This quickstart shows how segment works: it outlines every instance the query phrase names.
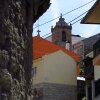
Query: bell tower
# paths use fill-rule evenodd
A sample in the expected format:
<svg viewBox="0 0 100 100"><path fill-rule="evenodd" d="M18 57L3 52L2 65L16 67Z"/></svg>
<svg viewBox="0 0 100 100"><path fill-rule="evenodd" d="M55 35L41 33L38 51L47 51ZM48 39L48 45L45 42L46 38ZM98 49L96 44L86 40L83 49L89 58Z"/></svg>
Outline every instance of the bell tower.
<svg viewBox="0 0 100 100"><path fill-rule="evenodd" d="M52 36L52 42L64 48L66 48L66 43L70 44L69 45L69 49L71 46L71 37L72 33L71 35L72 26L67 24L68 23L66 23L64 18L62 18L62 13L61 15L58 22L56 24L54 28L53 29L53 25L51 28Z"/></svg>

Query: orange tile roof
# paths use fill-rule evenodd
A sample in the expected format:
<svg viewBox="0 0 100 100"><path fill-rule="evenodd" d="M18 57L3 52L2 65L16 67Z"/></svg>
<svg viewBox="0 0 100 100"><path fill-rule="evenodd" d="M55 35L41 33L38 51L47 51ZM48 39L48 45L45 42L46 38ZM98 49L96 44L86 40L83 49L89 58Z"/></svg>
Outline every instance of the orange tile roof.
<svg viewBox="0 0 100 100"><path fill-rule="evenodd" d="M77 76L80 76L80 64L77 65L77 71L76 69L77 73Z"/></svg>
<svg viewBox="0 0 100 100"><path fill-rule="evenodd" d="M33 37L33 53L34 57L32 58L37 59L47 54L49 54L55 52L59 50L61 50L73 58L77 61L81 60L80 59L80 56L71 51L70 51L55 44L49 41L37 36Z"/></svg>

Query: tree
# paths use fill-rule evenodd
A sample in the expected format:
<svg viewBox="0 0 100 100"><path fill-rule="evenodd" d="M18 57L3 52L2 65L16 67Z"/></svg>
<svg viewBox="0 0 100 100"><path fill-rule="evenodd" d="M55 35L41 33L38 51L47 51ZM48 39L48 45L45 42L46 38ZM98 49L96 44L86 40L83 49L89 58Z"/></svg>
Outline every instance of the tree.
<svg viewBox="0 0 100 100"><path fill-rule="evenodd" d="M43 1L37 0L39 1L38 4L40 4L37 8L36 5L33 6L34 3L32 3L37 1L35 0L0 0L0 100L29 100L32 94L31 92L32 88L31 76L32 60L32 27L34 22L46 11L49 6L49 0L41 0ZM46 2L43 2L44 1Z"/></svg>

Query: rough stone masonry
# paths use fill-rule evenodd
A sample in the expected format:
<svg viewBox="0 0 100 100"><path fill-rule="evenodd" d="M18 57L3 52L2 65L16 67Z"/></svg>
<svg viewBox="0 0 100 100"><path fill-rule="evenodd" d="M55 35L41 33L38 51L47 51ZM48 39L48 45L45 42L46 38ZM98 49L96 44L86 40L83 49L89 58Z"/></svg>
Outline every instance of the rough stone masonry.
<svg viewBox="0 0 100 100"><path fill-rule="evenodd" d="M32 84L31 77L32 59L32 26L35 21L46 11L50 4L50 1L48 0L0 0L0 100L33 100L32 97Z"/></svg>

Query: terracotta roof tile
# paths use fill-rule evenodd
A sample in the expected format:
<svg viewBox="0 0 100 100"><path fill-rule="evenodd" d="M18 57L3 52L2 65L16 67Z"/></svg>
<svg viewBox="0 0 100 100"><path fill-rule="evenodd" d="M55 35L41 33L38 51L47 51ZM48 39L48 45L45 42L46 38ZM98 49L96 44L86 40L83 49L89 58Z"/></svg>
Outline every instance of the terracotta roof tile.
<svg viewBox="0 0 100 100"><path fill-rule="evenodd" d="M61 50L70 56L77 61L81 60L80 59L80 56L71 51L70 51L55 44L49 41L37 36L33 37L33 53L34 57L32 58L37 59L47 54L49 54L55 52L59 50Z"/></svg>

